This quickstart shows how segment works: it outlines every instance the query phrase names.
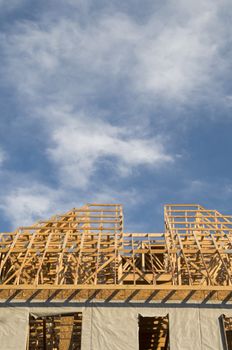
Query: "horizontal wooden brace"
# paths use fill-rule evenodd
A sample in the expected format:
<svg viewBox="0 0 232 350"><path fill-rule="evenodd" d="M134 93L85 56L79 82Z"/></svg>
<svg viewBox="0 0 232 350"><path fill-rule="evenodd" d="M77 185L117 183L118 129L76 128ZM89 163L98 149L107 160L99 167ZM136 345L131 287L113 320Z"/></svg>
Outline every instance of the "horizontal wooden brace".
<svg viewBox="0 0 232 350"><path fill-rule="evenodd" d="M97 284L99 285L88 284L66 285L52 285L46 284L40 285L28 285L0 285L0 290L60 290L129 290L134 291L136 290L165 291L221 291L232 292L232 286L215 286L207 285L203 286L193 285L192 286L188 285L169 285L165 284L155 285L113 285L107 284L109 285L105 285Z"/></svg>

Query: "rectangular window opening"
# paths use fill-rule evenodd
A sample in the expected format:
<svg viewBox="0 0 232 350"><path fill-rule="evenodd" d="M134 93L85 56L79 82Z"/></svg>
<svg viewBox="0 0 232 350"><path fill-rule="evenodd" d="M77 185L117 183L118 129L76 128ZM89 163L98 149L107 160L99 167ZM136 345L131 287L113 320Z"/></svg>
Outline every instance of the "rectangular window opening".
<svg viewBox="0 0 232 350"><path fill-rule="evenodd" d="M220 318L220 323L221 329L222 339L224 350L232 350L232 317L227 317L224 315L223 314Z"/></svg>
<svg viewBox="0 0 232 350"><path fill-rule="evenodd" d="M28 349L31 350L81 350L81 342L82 320L82 312L67 314L47 316L43 316L37 318L30 314L29 323L29 344Z"/></svg>
<svg viewBox="0 0 232 350"><path fill-rule="evenodd" d="M139 350L170 350L169 337L169 319L168 315L161 317L144 317L139 314Z"/></svg>

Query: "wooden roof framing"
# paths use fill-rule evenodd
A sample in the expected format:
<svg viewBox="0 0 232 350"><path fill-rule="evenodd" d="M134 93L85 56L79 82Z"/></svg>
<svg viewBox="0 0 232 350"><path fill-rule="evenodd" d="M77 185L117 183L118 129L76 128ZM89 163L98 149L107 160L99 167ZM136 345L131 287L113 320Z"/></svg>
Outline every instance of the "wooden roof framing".
<svg viewBox="0 0 232 350"><path fill-rule="evenodd" d="M123 226L123 212L121 204L87 204L79 209L75 208L63 215L57 215L48 220L38 222L33 225L19 228L13 232L0 234L0 290L54 289L65 290L83 289L120 290L185 290L232 291L232 216L225 216L214 210L208 210L199 205L166 205L164 211L165 233L125 233Z"/></svg>

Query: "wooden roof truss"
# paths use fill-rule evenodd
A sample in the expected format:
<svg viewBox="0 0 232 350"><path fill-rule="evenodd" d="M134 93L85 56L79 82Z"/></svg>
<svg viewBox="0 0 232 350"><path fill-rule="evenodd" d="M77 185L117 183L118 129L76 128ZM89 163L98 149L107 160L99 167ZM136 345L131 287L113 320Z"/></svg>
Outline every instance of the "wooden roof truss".
<svg viewBox="0 0 232 350"><path fill-rule="evenodd" d="M41 286L46 289L50 286L70 288L74 286L100 286L104 288L112 288L132 285L140 288L165 287L171 289L175 286L192 288L197 287L230 287L232 283L232 216L225 216L214 210L208 210L199 205L166 205L164 211L165 233L125 233L123 226L123 213L122 206L118 204L89 204L77 209L75 208L63 215L57 215L48 220L38 222L32 226L22 227L13 232L0 234L0 288L33 287Z"/></svg>

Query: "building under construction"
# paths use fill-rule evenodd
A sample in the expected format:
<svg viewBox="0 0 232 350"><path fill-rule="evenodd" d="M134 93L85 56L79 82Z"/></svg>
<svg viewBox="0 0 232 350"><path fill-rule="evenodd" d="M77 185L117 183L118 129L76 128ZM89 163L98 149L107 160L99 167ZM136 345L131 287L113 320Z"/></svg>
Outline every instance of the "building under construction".
<svg viewBox="0 0 232 350"><path fill-rule="evenodd" d="M128 233L124 231L122 206L118 204L89 204L79 208L75 208L63 215L57 215L28 227L20 227L14 232L1 233L0 246L0 350L156 350L232 350L232 216L223 215L216 210L210 210L198 205L165 205L164 210L164 233Z"/></svg>

